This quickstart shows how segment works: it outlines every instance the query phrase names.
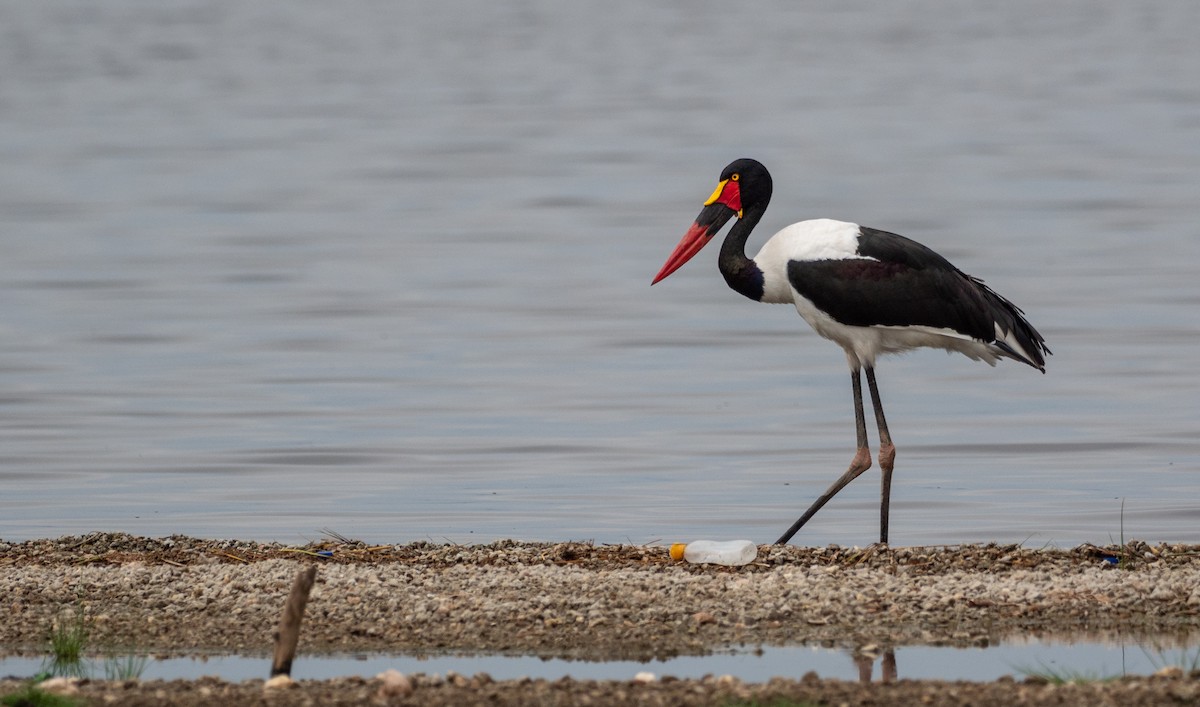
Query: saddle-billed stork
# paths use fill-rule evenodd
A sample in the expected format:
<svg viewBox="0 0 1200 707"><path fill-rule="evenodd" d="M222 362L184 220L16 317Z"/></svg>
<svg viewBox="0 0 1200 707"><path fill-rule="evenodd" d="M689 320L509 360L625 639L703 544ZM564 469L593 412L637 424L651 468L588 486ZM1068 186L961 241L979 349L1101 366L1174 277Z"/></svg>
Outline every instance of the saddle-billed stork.
<svg viewBox="0 0 1200 707"><path fill-rule="evenodd" d="M772 178L764 165L752 159L739 159L724 168L715 191L651 284L668 277L704 247L732 217L738 218L722 244L718 266L730 288L751 299L766 303L790 303L817 333L843 347L851 370L858 447L847 471L775 542L784 545L834 495L871 466L862 396L861 371L865 369L880 440L879 463L882 471L880 543L887 543L891 479L895 454L878 391L874 369L877 356L924 347L941 348L995 365L1000 358L1012 358L1042 371L1049 351L1042 336L1025 318L1019 308L974 277L965 274L933 250L897 234L828 219L806 220L788 226L771 237L752 260L744 254L748 237L765 212L772 195Z"/></svg>

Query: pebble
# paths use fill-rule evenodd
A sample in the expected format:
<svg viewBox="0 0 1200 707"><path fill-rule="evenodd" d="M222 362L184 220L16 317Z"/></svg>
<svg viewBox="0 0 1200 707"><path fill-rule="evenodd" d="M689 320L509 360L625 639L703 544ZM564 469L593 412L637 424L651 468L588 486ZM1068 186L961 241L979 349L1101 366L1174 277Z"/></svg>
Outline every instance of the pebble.
<svg viewBox="0 0 1200 707"><path fill-rule="evenodd" d="M390 669L376 676L381 683L376 693L376 698L407 697L414 691L412 683L408 677L402 673L393 669Z"/></svg>
<svg viewBox="0 0 1200 707"><path fill-rule="evenodd" d="M294 688L297 683L289 676L284 674L276 675L265 681L263 686L264 690L274 690Z"/></svg>
<svg viewBox="0 0 1200 707"><path fill-rule="evenodd" d="M38 683L38 689L42 691L62 696L73 696L79 693L79 689L80 679L76 678L59 676L61 677L53 677Z"/></svg>

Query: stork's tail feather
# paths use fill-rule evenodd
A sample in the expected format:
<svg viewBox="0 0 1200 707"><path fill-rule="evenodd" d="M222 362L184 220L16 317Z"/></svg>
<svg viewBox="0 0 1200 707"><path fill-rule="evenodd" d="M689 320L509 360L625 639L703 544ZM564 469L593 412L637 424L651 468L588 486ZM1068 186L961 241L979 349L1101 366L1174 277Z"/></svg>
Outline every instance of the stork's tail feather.
<svg viewBox="0 0 1200 707"><path fill-rule="evenodd" d="M982 280L972 277L973 281L980 289L991 305L995 330L995 340L991 343L1007 356L1037 369L1045 374L1045 357L1053 354L1046 345L1044 337L1029 323L1021 309L1010 301L987 286Z"/></svg>

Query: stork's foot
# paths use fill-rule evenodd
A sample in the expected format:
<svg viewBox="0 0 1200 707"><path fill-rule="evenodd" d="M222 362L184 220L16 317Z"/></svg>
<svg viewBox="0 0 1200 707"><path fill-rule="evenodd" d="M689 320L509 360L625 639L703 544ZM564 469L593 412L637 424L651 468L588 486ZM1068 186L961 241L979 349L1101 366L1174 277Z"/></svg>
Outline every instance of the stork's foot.
<svg viewBox="0 0 1200 707"><path fill-rule="evenodd" d="M861 550L854 558L854 565L868 560L876 555L887 551L888 547L887 543L874 543Z"/></svg>

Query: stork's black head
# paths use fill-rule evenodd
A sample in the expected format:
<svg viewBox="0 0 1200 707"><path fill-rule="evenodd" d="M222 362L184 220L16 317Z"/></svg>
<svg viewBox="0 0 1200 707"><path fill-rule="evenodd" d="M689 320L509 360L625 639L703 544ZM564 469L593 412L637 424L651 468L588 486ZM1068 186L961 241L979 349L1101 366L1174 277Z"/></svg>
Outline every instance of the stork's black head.
<svg viewBox="0 0 1200 707"><path fill-rule="evenodd" d="M704 203L704 207L692 226L685 234L652 283L656 283L675 271L702 249L731 218L743 219L748 209L753 216L748 223L751 228L766 208L771 197L773 186L770 174L762 164L753 159L743 158L730 163L723 171L716 189Z"/></svg>
<svg viewBox="0 0 1200 707"><path fill-rule="evenodd" d="M737 208L739 219L745 210L757 207L765 208L771 197L773 186L772 178L766 167L754 159L742 158L730 163L722 172L720 178L721 191L733 183L737 188L735 196L739 199ZM714 194L717 198L712 201L722 201L720 194Z"/></svg>

